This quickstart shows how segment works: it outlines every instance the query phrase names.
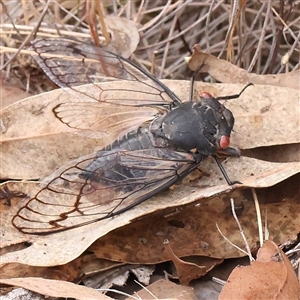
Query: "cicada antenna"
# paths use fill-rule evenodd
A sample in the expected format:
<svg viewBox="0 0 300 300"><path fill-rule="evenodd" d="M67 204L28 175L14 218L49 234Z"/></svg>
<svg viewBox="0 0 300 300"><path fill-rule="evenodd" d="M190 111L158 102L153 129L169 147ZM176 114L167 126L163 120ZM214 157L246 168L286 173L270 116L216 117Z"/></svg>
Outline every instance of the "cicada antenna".
<svg viewBox="0 0 300 300"><path fill-rule="evenodd" d="M194 86L195 78L199 71L203 68L204 64L203 62L196 70L191 78L190 87L190 94L189 92L190 99L189 97L190 101L193 101Z"/></svg>
<svg viewBox="0 0 300 300"><path fill-rule="evenodd" d="M252 83L250 83L246 85L240 92L240 93L232 95L226 96L217 97L216 100L229 100L239 98L244 91L250 86L251 86L255 85Z"/></svg>

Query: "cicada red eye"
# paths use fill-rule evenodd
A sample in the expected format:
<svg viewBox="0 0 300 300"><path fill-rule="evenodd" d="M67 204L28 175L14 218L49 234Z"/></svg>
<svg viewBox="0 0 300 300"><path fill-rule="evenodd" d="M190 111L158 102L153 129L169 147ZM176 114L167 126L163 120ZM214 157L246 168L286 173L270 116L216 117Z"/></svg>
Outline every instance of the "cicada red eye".
<svg viewBox="0 0 300 300"><path fill-rule="evenodd" d="M228 136L222 135L224 136L221 136L219 143L220 148L224 149L228 148L228 147L230 143L230 138Z"/></svg>
<svg viewBox="0 0 300 300"><path fill-rule="evenodd" d="M200 94L200 97L205 98L212 98L213 97L210 93L206 92L204 92Z"/></svg>

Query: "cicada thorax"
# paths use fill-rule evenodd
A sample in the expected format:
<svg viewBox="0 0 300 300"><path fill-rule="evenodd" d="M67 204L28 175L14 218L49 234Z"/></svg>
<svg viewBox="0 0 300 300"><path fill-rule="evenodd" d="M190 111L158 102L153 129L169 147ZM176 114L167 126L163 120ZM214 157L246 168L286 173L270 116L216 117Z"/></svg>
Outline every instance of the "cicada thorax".
<svg viewBox="0 0 300 300"><path fill-rule="evenodd" d="M206 93L204 95L199 97L196 101L190 101L181 104L166 115L161 122L161 126L158 132L159 135L167 140L176 147L185 151L194 153L196 152L206 156L213 155L220 149L227 148L229 145L230 136L234 123L234 118L231 112L215 98Z"/></svg>

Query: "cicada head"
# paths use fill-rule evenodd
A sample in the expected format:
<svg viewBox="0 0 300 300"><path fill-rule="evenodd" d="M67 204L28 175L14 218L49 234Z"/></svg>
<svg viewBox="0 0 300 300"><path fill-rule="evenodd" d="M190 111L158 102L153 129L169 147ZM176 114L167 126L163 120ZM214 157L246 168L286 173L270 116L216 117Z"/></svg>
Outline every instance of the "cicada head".
<svg viewBox="0 0 300 300"><path fill-rule="evenodd" d="M215 98L210 94L205 92L200 95L199 100L199 104L200 111L199 113L203 114L203 120L207 123L207 127L213 126L215 129L213 136L211 140L216 148L216 150L221 149L225 149L229 147L230 141L230 137L234 124L234 118L232 112L228 109ZM212 131L205 132L206 129L204 127L204 134L212 133Z"/></svg>

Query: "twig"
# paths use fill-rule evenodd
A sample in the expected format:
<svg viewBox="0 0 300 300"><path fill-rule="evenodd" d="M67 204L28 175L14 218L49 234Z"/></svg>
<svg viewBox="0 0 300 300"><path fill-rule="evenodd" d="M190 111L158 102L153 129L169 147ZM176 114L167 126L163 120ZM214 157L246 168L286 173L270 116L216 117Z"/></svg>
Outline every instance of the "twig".
<svg viewBox="0 0 300 300"><path fill-rule="evenodd" d="M263 236L262 223L261 214L260 210L259 203L257 196L257 195L254 188L251 188L252 193L254 200L255 208L256 210L257 220L259 235L260 246L262 246L264 239L263 241Z"/></svg>
<svg viewBox="0 0 300 300"><path fill-rule="evenodd" d="M225 240L231 245L243 253L247 255L249 254L243 249L232 243L222 232L219 227L217 223L216 222L216 227L218 231Z"/></svg>
<svg viewBox="0 0 300 300"><path fill-rule="evenodd" d="M241 235L244 241L246 249L247 249L247 253L249 257L250 261L254 261L254 257L253 259L250 248L246 238L244 232L240 223L237 216L235 211L234 202L233 198L230 199L231 204L231 208L233 216L239 228L240 232Z"/></svg>
<svg viewBox="0 0 300 300"><path fill-rule="evenodd" d="M51 0L48 0L43 10L37 23L39 24L33 30L25 39L22 43L17 52L14 53L10 58L0 69L0 71L4 69L19 53L24 46L29 42L36 33L44 17L47 12L49 5L51 2Z"/></svg>

